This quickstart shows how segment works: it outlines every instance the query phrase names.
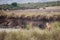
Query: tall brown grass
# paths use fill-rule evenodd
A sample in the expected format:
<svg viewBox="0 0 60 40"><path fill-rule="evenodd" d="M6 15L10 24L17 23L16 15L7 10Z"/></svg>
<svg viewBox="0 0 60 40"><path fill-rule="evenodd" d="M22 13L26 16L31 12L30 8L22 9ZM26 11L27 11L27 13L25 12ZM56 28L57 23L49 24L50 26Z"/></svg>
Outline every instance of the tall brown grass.
<svg viewBox="0 0 60 40"><path fill-rule="evenodd" d="M38 28L33 28L35 29L28 29L30 30L24 29L19 29L16 31L12 31L8 32L6 31L0 32L0 40L60 40L60 29L59 28L51 30L52 31L45 30L47 29L42 30Z"/></svg>
<svg viewBox="0 0 60 40"><path fill-rule="evenodd" d="M0 32L0 40L60 40L60 23L52 23L53 28L49 31L47 30L49 29L44 29L42 30L36 27L37 28L29 29L29 27L30 26L26 25L26 29L20 29L16 31L12 31L8 32L9 31L4 31ZM14 14L9 16L12 16L16 14L13 13ZM1 15L3 15L2 12ZM58 18L58 17L57 16L57 18ZM9 29L8 28L8 30L9 30ZM28 29L30 30L27 30Z"/></svg>

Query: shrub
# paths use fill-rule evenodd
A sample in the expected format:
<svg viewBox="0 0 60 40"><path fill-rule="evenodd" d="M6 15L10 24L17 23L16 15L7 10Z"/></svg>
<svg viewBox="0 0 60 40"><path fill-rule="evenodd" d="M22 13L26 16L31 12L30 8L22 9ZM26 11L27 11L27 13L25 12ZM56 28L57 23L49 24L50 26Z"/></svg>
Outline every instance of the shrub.
<svg viewBox="0 0 60 40"><path fill-rule="evenodd" d="M60 28L60 23L58 22L54 22L53 24L52 22L52 27L55 28Z"/></svg>
<svg viewBox="0 0 60 40"><path fill-rule="evenodd" d="M25 27L28 31L30 28L30 26L26 24Z"/></svg>

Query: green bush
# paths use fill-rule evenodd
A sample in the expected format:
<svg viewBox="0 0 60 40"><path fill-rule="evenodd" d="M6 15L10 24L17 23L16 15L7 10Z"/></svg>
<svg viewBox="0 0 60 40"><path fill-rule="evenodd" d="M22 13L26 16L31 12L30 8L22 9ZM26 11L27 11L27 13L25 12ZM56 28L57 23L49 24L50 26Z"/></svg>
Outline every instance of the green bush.
<svg viewBox="0 0 60 40"><path fill-rule="evenodd" d="M25 27L28 31L30 28L30 26L26 24Z"/></svg>
<svg viewBox="0 0 60 40"><path fill-rule="evenodd" d="M52 24L53 28L60 28L60 22L55 22L53 23Z"/></svg>

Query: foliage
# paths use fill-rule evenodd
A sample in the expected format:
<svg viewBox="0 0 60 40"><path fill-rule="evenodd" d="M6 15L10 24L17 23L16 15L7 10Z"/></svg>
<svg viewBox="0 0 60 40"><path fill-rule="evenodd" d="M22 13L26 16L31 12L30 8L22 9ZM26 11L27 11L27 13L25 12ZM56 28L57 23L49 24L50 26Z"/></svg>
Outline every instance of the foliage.
<svg viewBox="0 0 60 40"><path fill-rule="evenodd" d="M60 22L56 22L52 23L53 28L57 28L60 27Z"/></svg>
<svg viewBox="0 0 60 40"><path fill-rule="evenodd" d="M4 10L8 9L12 10L17 9L35 9L47 7L52 6L60 6L60 1L56 1L52 2L45 2L39 3L41 2L33 3L28 3L20 4L15 2L10 4L4 4L0 5L0 10L4 9Z"/></svg>
<svg viewBox="0 0 60 40"><path fill-rule="evenodd" d="M17 5L17 3L15 2L11 4L12 6L16 7Z"/></svg>
<svg viewBox="0 0 60 40"><path fill-rule="evenodd" d="M28 31L30 28L31 27L27 24L26 23L25 27Z"/></svg>

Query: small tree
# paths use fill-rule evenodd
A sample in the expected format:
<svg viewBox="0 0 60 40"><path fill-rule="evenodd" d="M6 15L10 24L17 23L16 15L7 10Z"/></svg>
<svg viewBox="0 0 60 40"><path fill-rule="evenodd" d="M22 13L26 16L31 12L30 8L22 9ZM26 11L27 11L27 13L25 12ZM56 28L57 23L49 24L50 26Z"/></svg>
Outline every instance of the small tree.
<svg viewBox="0 0 60 40"><path fill-rule="evenodd" d="M16 7L17 5L17 3L15 2L11 4L12 6Z"/></svg>

